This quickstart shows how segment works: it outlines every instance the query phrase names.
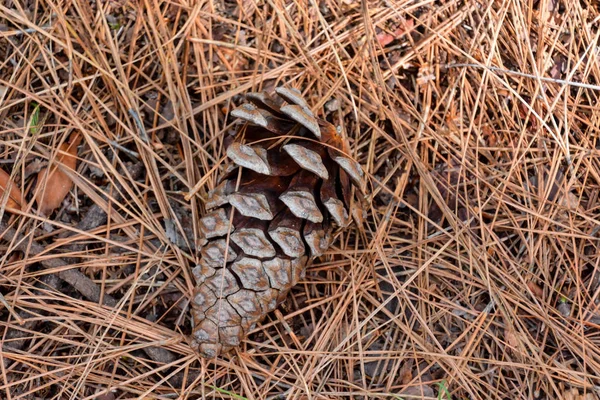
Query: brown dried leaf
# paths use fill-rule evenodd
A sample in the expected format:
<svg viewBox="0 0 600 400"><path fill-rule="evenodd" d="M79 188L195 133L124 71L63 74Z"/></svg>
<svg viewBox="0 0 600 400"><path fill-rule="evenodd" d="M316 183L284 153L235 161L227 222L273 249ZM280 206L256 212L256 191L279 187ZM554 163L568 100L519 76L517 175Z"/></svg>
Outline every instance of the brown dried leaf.
<svg viewBox="0 0 600 400"><path fill-rule="evenodd" d="M519 341L514 331L514 330L511 329L507 327L504 331L505 339L506 343L512 351L518 349L519 343Z"/></svg>
<svg viewBox="0 0 600 400"><path fill-rule="evenodd" d="M563 195L559 198L558 203L560 205L570 210L577 210L579 202L579 200L578 196L574 193L570 191L566 193L562 193Z"/></svg>
<svg viewBox="0 0 600 400"><path fill-rule="evenodd" d="M56 164L49 168L42 169L38 174L38 179L36 197L37 206L41 213L47 216L51 214L62 202L73 186L73 182L66 173L60 170ZM77 132L71 135L69 143L63 143L59 149L59 153L56 158L56 162L70 169L75 170L77 159L77 149L82 139L81 134Z"/></svg>
<svg viewBox="0 0 600 400"><path fill-rule="evenodd" d="M10 211L13 210L22 210L25 203L23 197L23 195L17 184L12 181L9 174L0 168L0 200L1 202L4 198L7 187L9 189L9 193L8 198L6 204L6 210Z"/></svg>
<svg viewBox="0 0 600 400"><path fill-rule="evenodd" d="M566 391L563 395L563 399L568 400L591 400L595 399L594 395L592 393L580 394L578 389L574 388L570 388L572 389Z"/></svg>
<svg viewBox="0 0 600 400"><path fill-rule="evenodd" d="M418 71L417 80L416 79L417 85L422 86L436 79L436 75L435 75L433 67L429 64L427 63L423 63L425 64L421 65Z"/></svg>
<svg viewBox="0 0 600 400"><path fill-rule="evenodd" d="M419 399L428 398L435 398L435 393L433 389L430 385L422 385L418 386L411 386L400 393L401 398L421 398Z"/></svg>
<svg viewBox="0 0 600 400"><path fill-rule="evenodd" d="M47 163L46 162L39 159L34 159L33 161L29 162L25 168L24 173L24 179L26 179L32 175L35 174L39 173L39 172L43 167L47 165Z"/></svg>
<svg viewBox="0 0 600 400"><path fill-rule="evenodd" d="M395 36L391 34L384 32L380 32L382 33L377 34L377 39L381 46L385 46L389 44L394 40L395 40Z"/></svg>
<svg viewBox="0 0 600 400"><path fill-rule="evenodd" d="M544 296L543 289L538 285L532 281L531 281L527 283L527 287L529 288L536 298L540 299L540 300L544 298Z"/></svg>
<svg viewBox="0 0 600 400"><path fill-rule="evenodd" d="M409 384L413 377L414 359L410 358L402 365L402 366L398 374L400 381L402 385L406 385Z"/></svg>
<svg viewBox="0 0 600 400"><path fill-rule="evenodd" d="M382 32L376 35L377 40L381 46L385 47L396 39L403 35L404 33L408 32L412 29L414 25L414 21L411 19L405 21L403 25L397 28L394 32L390 33L386 32Z"/></svg>

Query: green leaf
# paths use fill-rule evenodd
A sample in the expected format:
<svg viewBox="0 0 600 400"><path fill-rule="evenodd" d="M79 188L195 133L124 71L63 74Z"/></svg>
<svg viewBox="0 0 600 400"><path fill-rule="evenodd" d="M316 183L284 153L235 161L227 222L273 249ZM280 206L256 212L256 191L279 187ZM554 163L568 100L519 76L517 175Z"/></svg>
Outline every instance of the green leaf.
<svg viewBox="0 0 600 400"><path fill-rule="evenodd" d="M438 400L442 400L444 399L448 400L452 400L452 397L447 387L446 386L446 381L445 379L438 383L439 392L438 395Z"/></svg>
<svg viewBox="0 0 600 400"><path fill-rule="evenodd" d="M205 385L210 388L220 393L228 395L236 399L243 400L248 400L247 398L234 393L217 387L212 385Z"/></svg>
<svg viewBox="0 0 600 400"><path fill-rule="evenodd" d="M30 118L28 126L29 126L29 132L34 135L38 133L39 131L39 122L40 108L39 104L35 103L31 103L34 105L34 109Z"/></svg>
<svg viewBox="0 0 600 400"><path fill-rule="evenodd" d="M561 302L559 303L567 303L568 300L566 296L562 295L561 296L561 297L559 301Z"/></svg>

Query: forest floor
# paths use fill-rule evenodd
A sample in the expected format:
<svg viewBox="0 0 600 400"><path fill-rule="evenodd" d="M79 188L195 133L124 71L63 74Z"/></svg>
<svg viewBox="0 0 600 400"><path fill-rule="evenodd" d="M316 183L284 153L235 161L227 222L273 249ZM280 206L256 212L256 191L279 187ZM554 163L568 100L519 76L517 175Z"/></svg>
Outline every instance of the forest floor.
<svg viewBox="0 0 600 400"><path fill-rule="evenodd" d="M600 392L600 177L599 122L600 66L598 50L600 11L592 0L421 0L413 1L371 0L167 1L5 0L0 3L0 273L0 399L340 399L597 399ZM189 304L194 285L191 271L198 259L198 221L204 211L202 196L215 186L224 164L224 135L236 124L230 113L249 91L270 90L281 84L299 89L319 116L341 127L366 175L364 220L337 236L330 250L311 264L304 279L277 310L269 314L234 353L212 360L200 359L188 342L191 326Z"/></svg>

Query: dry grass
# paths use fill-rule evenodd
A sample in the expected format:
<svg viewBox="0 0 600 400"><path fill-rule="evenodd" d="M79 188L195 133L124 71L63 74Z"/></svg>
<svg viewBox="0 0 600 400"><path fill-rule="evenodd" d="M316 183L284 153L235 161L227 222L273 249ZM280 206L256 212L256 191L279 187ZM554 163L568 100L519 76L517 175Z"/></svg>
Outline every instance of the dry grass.
<svg viewBox="0 0 600 400"><path fill-rule="evenodd" d="M246 398L251 399L419 398L456 399L594 399L600 391L600 265L598 254L600 171L598 144L600 67L597 49L600 12L592 0L302 1L169 1L6 0L0 3L0 167L11 174L30 202L20 215L4 214L0 243L0 289L8 307L1 305L0 399ZM281 82L300 88L320 115L345 129L354 154L368 174L365 223L339 236L327 255L316 261L279 311L268 316L236 354L213 361L199 360L185 340L190 328L188 300L194 284L190 271L195 262L196 222L203 211L199 195L214 187L223 159L223 138L234 122L228 115L246 91L272 88ZM84 134L74 186L63 205L48 219L38 214L33 197L37 167L56 158L58 148L75 130ZM93 208L108 219L82 224ZM98 293L73 288L91 278Z"/></svg>

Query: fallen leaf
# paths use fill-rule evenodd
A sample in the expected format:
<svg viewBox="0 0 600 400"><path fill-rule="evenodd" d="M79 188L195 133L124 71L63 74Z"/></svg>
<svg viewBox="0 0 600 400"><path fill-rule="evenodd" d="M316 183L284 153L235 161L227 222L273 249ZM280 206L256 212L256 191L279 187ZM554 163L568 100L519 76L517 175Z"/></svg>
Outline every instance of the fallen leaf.
<svg viewBox="0 0 600 400"><path fill-rule="evenodd" d="M579 202L579 199L577 195L570 191L566 193L560 193L563 195L558 199L558 204L568 209L573 210L577 210Z"/></svg>
<svg viewBox="0 0 600 400"><path fill-rule="evenodd" d="M538 285L532 281L527 282L527 286L531 291L534 295L536 297L541 300L544 298L544 293L542 288Z"/></svg>
<svg viewBox="0 0 600 400"><path fill-rule="evenodd" d="M389 44L394 40L395 40L395 36L391 34L384 32L377 34L377 39L381 46L385 46Z"/></svg>
<svg viewBox="0 0 600 400"><path fill-rule="evenodd" d="M513 330L509 328L505 328L504 332L506 344L508 345L511 350L515 350L518 348L519 342L518 338Z"/></svg>
<svg viewBox="0 0 600 400"><path fill-rule="evenodd" d="M175 112L173 102L169 99L166 104L162 107L161 113L161 117L166 121L171 121L173 120L175 116ZM161 121L161 123L163 122L165 121Z"/></svg>
<svg viewBox="0 0 600 400"><path fill-rule="evenodd" d="M398 373L398 374L401 385L408 385L411 381L413 377L414 359L410 358L403 365Z"/></svg>
<svg viewBox="0 0 600 400"><path fill-rule="evenodd" d="M432 66L427 63L423 63L425 64L421 65L418 71L417 75L417 79L416 81L417 85L422 86L436 79L436 76L433 70Z"/></svg>
<svg viewBox="0 0 600 400"><path fill-rule="evenodd" d="M37 134L39 131L39 124L40 108L39 104L35 104L34 109L31 115L29 123L30 131L33 135Z"/></svg>
<svg viewBox="0 0 600 400"><path fill-rule="evenodd" d="M553 64L552 68L551 68L549 73L550 77L554 79L558 79L561 78L562 73L565 66L565 61L564 57L560 56L562 57L556 57Z"/></svg>
<svg viewBox="0 0 600 400"><path fill-rule="evenodd" d="M382 32L376 35L377 40L382 47L386 46L404 34L412 29L414 25L414 21L411 19L404 21L404 24L399 27L391 33L386 32Z"/></svg>
<svg viewBox="0 0 600 400"><path fill-rule="evenodd" d="M13 210L22 210L23 205L25 204L22 193L18 186L11 180L10 175L6 172L0 168L0 202L2 202L4 198L7 187L9 189L9 193L8 198L6 204L6 210L10 211Z"/></svg>
<svg viewBox="0 0 600 400"><path fill-rule="evenodd" d="M563 399L568 400L592 400L596 398L592 393L580 394L578 389L574 388L573 388L564 393L563 394Z"/></svg>
<svg viewBox="0 0 600 400"><path fill-rule="evenodd" d="M42 214L49 216L54 210L60 206L62 202L73 186L72 180L55 164L49 168L42 169L38 174L38 179L36 196L36 201L38 208ZM77 160L77 150L82 138L80 133L72 133L69 143L63 143L59 149L59 153L56 158L55 163L60 163L65 167L75 171Z"/></svg>
<svg viewBox="0 0 600 400"><path fill-rule="evenodd" d="M39 173L40 170L48 164L46 162L39 159L36 159L30 162L29 162L25 168L23 175L24 175L24 179L26 179L32 175L35 174Z"/></svg>
<svg viewBox="0 0 600 400"><path fill-rule="evenodd" d="M428 385L422 385L420 386L412 386L400 392L400 397L413 398L436 398L434 391L432 387Z"/></svg>
<svg viewBox="0 0 600 400"><path fill-rule="evenodd" d="M486 125L482 127L482 134L483 138L486 143L487 147L495 147L498 141L498 137L496 133L489 125Z"/></svg>

